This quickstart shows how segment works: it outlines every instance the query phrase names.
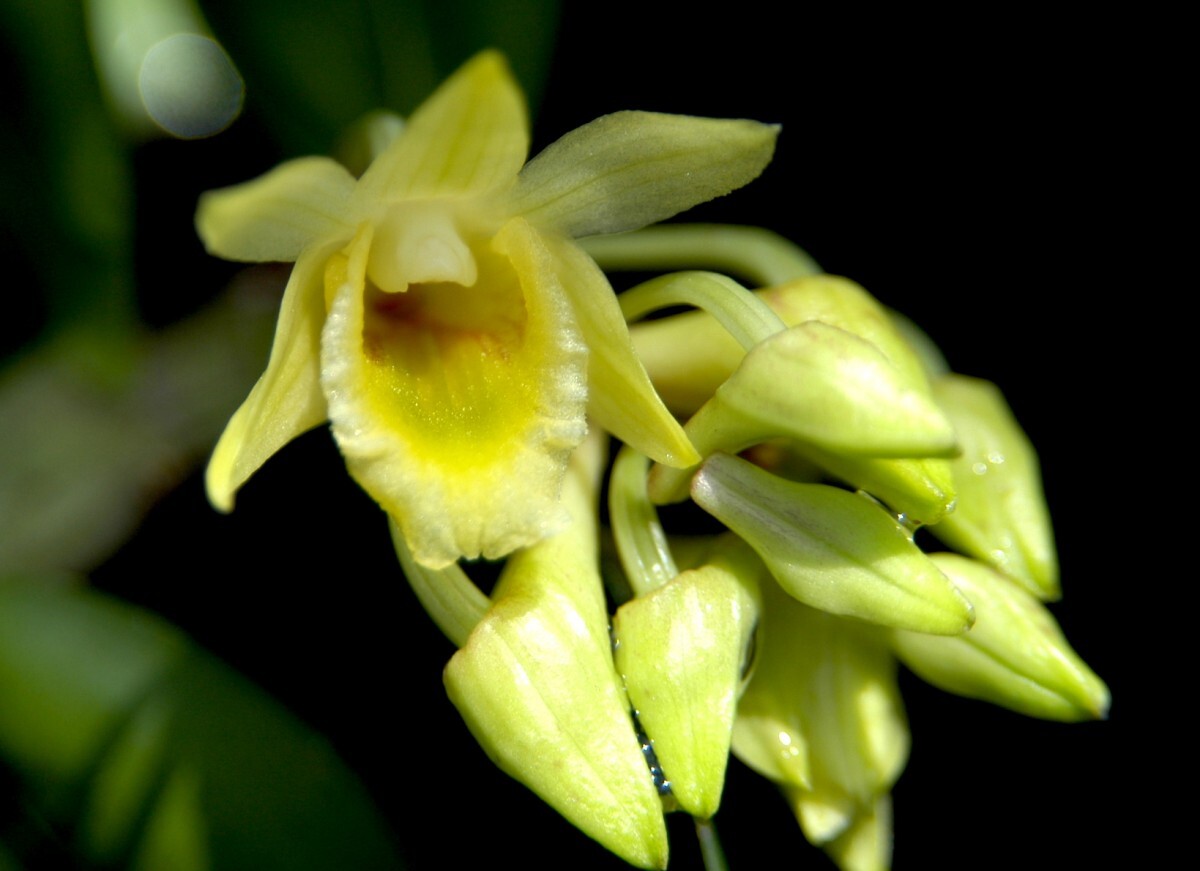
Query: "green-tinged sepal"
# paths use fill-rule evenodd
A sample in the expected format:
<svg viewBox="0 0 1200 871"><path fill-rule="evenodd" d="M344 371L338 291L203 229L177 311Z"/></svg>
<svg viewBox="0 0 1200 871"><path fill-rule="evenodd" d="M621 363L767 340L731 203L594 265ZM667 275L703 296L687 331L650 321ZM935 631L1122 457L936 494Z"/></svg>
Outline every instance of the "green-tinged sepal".
<svg viewBox="0 0 1200 871"><path fill-rule="evenodd" d="M871 812L879 798L888 792L907 760L910 739L895 677L895 662L878 629L808 608L764 585L765 608L756 670L740 704L732 749L743 761L785 788L809 841L823 845L847 832L857 819ZM801 779L798 759L808 759Z"/></svg>
<svg viewBox="0 0 1200 871"><path fill-rule="evenodd" d="M988 564L1011 577L1044 602L1060 598L1057 558L1050 518L1044 499L1036 451L1012 414L999 389L990 382L958 375L949 375L935 380L933 393L957 430L963 453L952 461L959 500L955 511L931 530L946 544Z"/></svg>
<svg viewBox="0 0 1200 871"><path fill-rule="evenodd" d="M1109 701L1108 688L1068 644L1056 622L1044 606L1022 588L989 567L954 554L936 554L931 559L968 596L976 608L977 622L970 632L956 638L942 638L905 631L894 632L894 648L905 664L925 680L946 691L999 704L1027 715L1061 721L1076 721L1106 717Z"/></svg>
<svg viewBox="0 0 1200 871"><path fill-rule="evenodd" d="M643 729L652 742L658 760L679 807L700 820L715 815L720 802L737 703L760 610L758 579L766 574L761 562L745 545L730 536L730 545L704 566L684 572L656 591L629 601L617 611L613 625L616 642L616 664Z"/></svg>
<svg viewBox="0 0 1200 871"><path fill-rule="evenodd" d="M512 208L537 225L552 226L573 237L633 230L670 217L697 204L726 194L754 180L771 160L779 127L752 121L713 119L630 111L605 115L563 136L528 163L521 172L512 199Z"/></svg>
<svg viewBox="0 0 1200 871"><path fill-rule="evenodd" d="M209 252L228 259L242 261L294 261L317 239L339 234L350 235L355 228L348 207L354 187L354 179L343 166L328 158L306 157L286 162L255 180L205 193L200 197L195 220L197 232Z"/></svg>
<svg viewBox="0 0 1200 871"><path fill-rule="evenodd" d="M837 488L785 481L737 457L718 453L707 460L692 482L693 500L752 545L788 594L816 608L885 625L950 636L965 631L974 620L970 603L912 541L907 528L869 499Z"/></svg>
<svg viewBox="0 0 1200 871"><path fill-rule="evenodd" d="M631 864L644 868L666 868L668 851L662 807L629 713L628 702L613 664L603 593L598 567L595 512L596 472L600 460L594 439L575 453L563 497L573 518L569 529L511 556L492 596L492 607L448 665L444 677L448 694L476 739L499 768L526 785L582 831Z"/></svg>

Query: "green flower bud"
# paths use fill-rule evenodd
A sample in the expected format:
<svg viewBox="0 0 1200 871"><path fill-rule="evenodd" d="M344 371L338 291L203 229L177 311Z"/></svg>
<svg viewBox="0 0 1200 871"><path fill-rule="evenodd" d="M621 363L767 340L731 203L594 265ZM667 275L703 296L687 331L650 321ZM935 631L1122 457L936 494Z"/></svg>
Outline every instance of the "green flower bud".
<svg viewBox="0 0 1200 871"><path fill-rule="evenodd" d="M653 743L655 754L682 810L704 820L716 814L722 791L733 723L753 632L759 616L758 576L767 574L759 559L743 544L730 536L735 545L701 568L686 571L661 588L627 602L615 615L616 664L643 729Z"/></svg>
<svg viewBox="0 0 1200 871"><path fill-rule="evenodd" d="M637 352L668 407L683 417L693 414L735 370L746 352L710 315L702 312L692 312L632 325L630 332ZM886 311L865 289L844 278L825 274L809 276L755 292L790 327L809 321L818 321L853 334L874 345L909 382L929 391L923 366Z"/></svg>
<svg viewBox="0 0 1200 871"><path fill-rule="evenodd" d="M1075 653L1047 609L1021 587L984 565L954 554L935 554L931 559L968 596L976 608L977 622L970 632L953 639L900 630L894 632L894 647L903 662L926 681L946 691L999 704L1027 715L1060 721L1075 721L1105 717L1109 702L1108 688Z"/></svg>
<svg viewBox="0 0 1200 871"><path fill-rule="evenodd" d="M493 594L492 607L448 665L444 677L447 692L474 736L496 765L531 789L572 823L626 861L641 868L666 868L668 851L662 806L631 720L627 699L613 664L602 585L598 569L594 469L584 472L582 464L598 465L596 451L577 450L562 497L574 520L566 531L511 556Z"/></svg>
<svg viewBox="0 0 1200 871"><path fill-rule="evenodd" d="M871 294L858 284L843 277L823 274L811 276L758 292L761 297L786 325L790 326L810 321L818 321L844 330L858 336L876 347L913 387L928 393L929 387L923 364L895 323L893 317Z"/></svg>
<svg viewBox="0 0 1200 871"><path fill-rule="evenodd" d="M789 595L816 608L877 623L939 634L956 634L965 631L973 621L971 605L915 544L904 526L868 498L832 487L785 481L739 458L717 453L705 463L693 482L692 495L697 503L748 542L754 548Z"/></svg>
<svg viewBox="0 0 1200 871"><path fill-rule="evenodd" d="M959 499L955 511L930 530L943 542L1004 572L1042 600L1051 601L1060 597L1057 558L1048 511L1044 501L1036 452L1014 418L998 388L989 382L952 374L934 382L934 395L950 418L958 434L963 453L952 462Z"/></svg>
<svg viewBox="0 0 1200 871"><path fill-rule="evenodd" d="M883 794L876 799L874 807L860 812L843 832L832 840L822 845L826 852L842 871L887 871L891 866L892 842L892 800L890 794Z"/></svg>
<svg viewBox="0 0 1200 871"><path fill-rule="evenodd" d="M740 700L732 734L732 750L744 764L781 786L794 788L811 786L812 778L808 740L805 733L803 701L796 664L806 661L806 648L811 642L802 632L794 631L793 620L803 607L783 594L774 584L766 583L762 587L764 604L753 669L753 675Z"/></svg>
<svg viewBox="0 0 1200 871"><path fill-rule="evenodd" d="M939 458L901 459L857 457L816 450L810 446L794 445L789 449L799 452L831 476L868 493L884 503L894 512L920 524L938 523L953 509L957 499L950 462Z"/></svg>
<svg viewBox="0 0 1200 871"><path fill-rule="evenodd" d="M857 819L873 810L878 799L889 791L907 759L910 739L895 678L895 661L877 629L805 607L765 585L765 606L758 665L739 707L732 748L745 763L784 786L809 841L822 845L845 833Z"/></svg>
<svg viewBox="0 0 1200 871"><path fill-rule="evenodd" d="M702 457L718 451L735 452L773 437L787 437L832 453L879 457L949 456L956 448L954 430L920 384L914 385L876 346L850 333L814 320L775 334L753 347L733 374L685 426L685 431ZM652 473L650 492L656 502L684 499L691 470L659 466Z"/></svg>

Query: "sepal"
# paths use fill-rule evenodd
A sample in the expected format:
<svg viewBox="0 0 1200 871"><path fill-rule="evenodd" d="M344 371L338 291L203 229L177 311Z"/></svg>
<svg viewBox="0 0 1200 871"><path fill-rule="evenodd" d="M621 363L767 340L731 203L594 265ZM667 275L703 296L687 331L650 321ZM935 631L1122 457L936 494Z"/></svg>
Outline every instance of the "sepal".
<svg viewBox="0 0 1200 871"><path fill-rule="evenodd" d="M736 189L757 178L772 158L779 127L746 120L712 119L634 111L625 111L603 116L564 135L529 162L522 171L510 207L539 226L552 227L574 237L639 229Z"/></svg>
<svg viewBox="0 0 1200 871"><path fill-rule="evenodd" d="M354 188L354 179L344 167L329 158L305 157L286 162L258 178L245 183L204 193L199 200L195 220L196 229L208 252L226 259L251 262L295 261L314 240L347 239L354 234L354 225L348 214L348 207Z"/></svg>

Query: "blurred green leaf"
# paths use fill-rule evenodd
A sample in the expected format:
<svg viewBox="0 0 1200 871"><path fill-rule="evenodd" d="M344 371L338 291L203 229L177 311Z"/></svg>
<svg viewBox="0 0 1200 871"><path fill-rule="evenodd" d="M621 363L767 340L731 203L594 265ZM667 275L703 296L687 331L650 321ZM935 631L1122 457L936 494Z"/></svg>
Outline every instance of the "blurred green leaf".
<svg viewBox="0 0 1200 871"><path fill-rule="evenodd" d="M430 94L439 83L473 53L489 46L507 53L517 75L535 104L548 68L557 25L557 0L359 0L335 3L328 0L259 0L253 3L208 0L203 5L209 21L245 76L248 107L263 117L287 154L328 153L340 134L359 117L379 107L408 113Z"/></svg>
<svg viewBox="0 0 1200 871"><path fill-rule="evenodd" d="M360 784L321 737L309 730L251 684L190 643L181 633L151 615L72 584L54 583L55 578L0 578L0 758L20 775L26 799L80 863L136 869L276 869L326 871L331 868L384 869L402 866L389 832ZM10 839L8 858L0 850L0 869L21 860ZM0 832L12 832L12 822L0 820Z"/></svg>
<svg viewBox="0 0 1200 871"><path fill-rule="evenodd" d="M0 249L5 258L21 256L31 268L33 281L14 289L23 294L44 295L49 328L73 327L119 344L134 322L131 247L131 172L129 156L102 101L88 51L79 0L42 0L15 4L0 3L0 45L14 65L16 101L5 108L6 122L0 125L0 243L14 243L20 254Z"/></svg>
<svg viewBox="0 0 1200 871"><path fill-rule="evenodd" d="M211 447L228 418L260 372L267 355L283 273L269 266L243 271L231 292L194 316L155 335L143 335L127 344L128 372L116 379L97 374L96 355L81 333L71 333L29 352L0 374L0 571L58 568L88 570L105 558L129 535L158 495L174 486Z"/></svg>

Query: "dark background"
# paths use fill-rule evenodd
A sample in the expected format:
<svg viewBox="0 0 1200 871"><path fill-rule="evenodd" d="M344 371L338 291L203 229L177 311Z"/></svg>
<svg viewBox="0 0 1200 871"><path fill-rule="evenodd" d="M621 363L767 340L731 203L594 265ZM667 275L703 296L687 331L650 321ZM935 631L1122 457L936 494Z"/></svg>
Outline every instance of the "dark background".
<svg viewBox="0 0 1200 871"><path fill-rule="evenodd" d="M1125 231L1115 203L1125 182L1119 127L1124 81L1090 23L978 13L968 17L857 9L835 16L796 7L796 21L764 20L756 4L727 5L717 18L687 6L663 19L604 4L567 4L551 78L535 118L535 150L596 115L627 108L758 119L784 125L775 162L752 186L686 215L687 219L764 224L801 244L830 272L849 276L927 329L956 370L998 382L1038 449L1059 545L1065 600L1052 608L1076 649L1109 684L1115 700L1108 722L1071 725L1038 722L934 691L905 673L902 680L914 736L911 760L895 791L896 868L1087 867L1153 827L1159 803L1145 771L1158 767L1144 742L1153 716L1167 710L1141 679L1144 646L1155 643L1137 595L1155 580L1129 529L1130 481L1141 458L1129 452L1141 393L1121 386L1133 363L1133 318L1115 315L1107 296L1127 273L1119 261ZM198 472L154 508L138 535L95 574L97 585L163 613L327 735L390 817L415 868L465 867L512 858L526 868L623 867L488 763L444 697L439 673L453 650L418 608L395 563L382 515L348 478L326 431L305 435L268 463L241 492L236 513L221 517L208 507ZM192 280L165 301L146 302L148 314L163 323L184 314L234 273L234 267L206 259L191 234L190 211L177 214L181 184L200 190L241 180L221 173L259 153L263 170L280 157L249 114L211 143L153 143L138 153L139 247L159 251ZM807 844L772 786L733 762L718 824L733 869L828 866ZM672 821L673 869L699 867L685 819ZM174 170L182 159L193 169L184 180Z"/></svg>

